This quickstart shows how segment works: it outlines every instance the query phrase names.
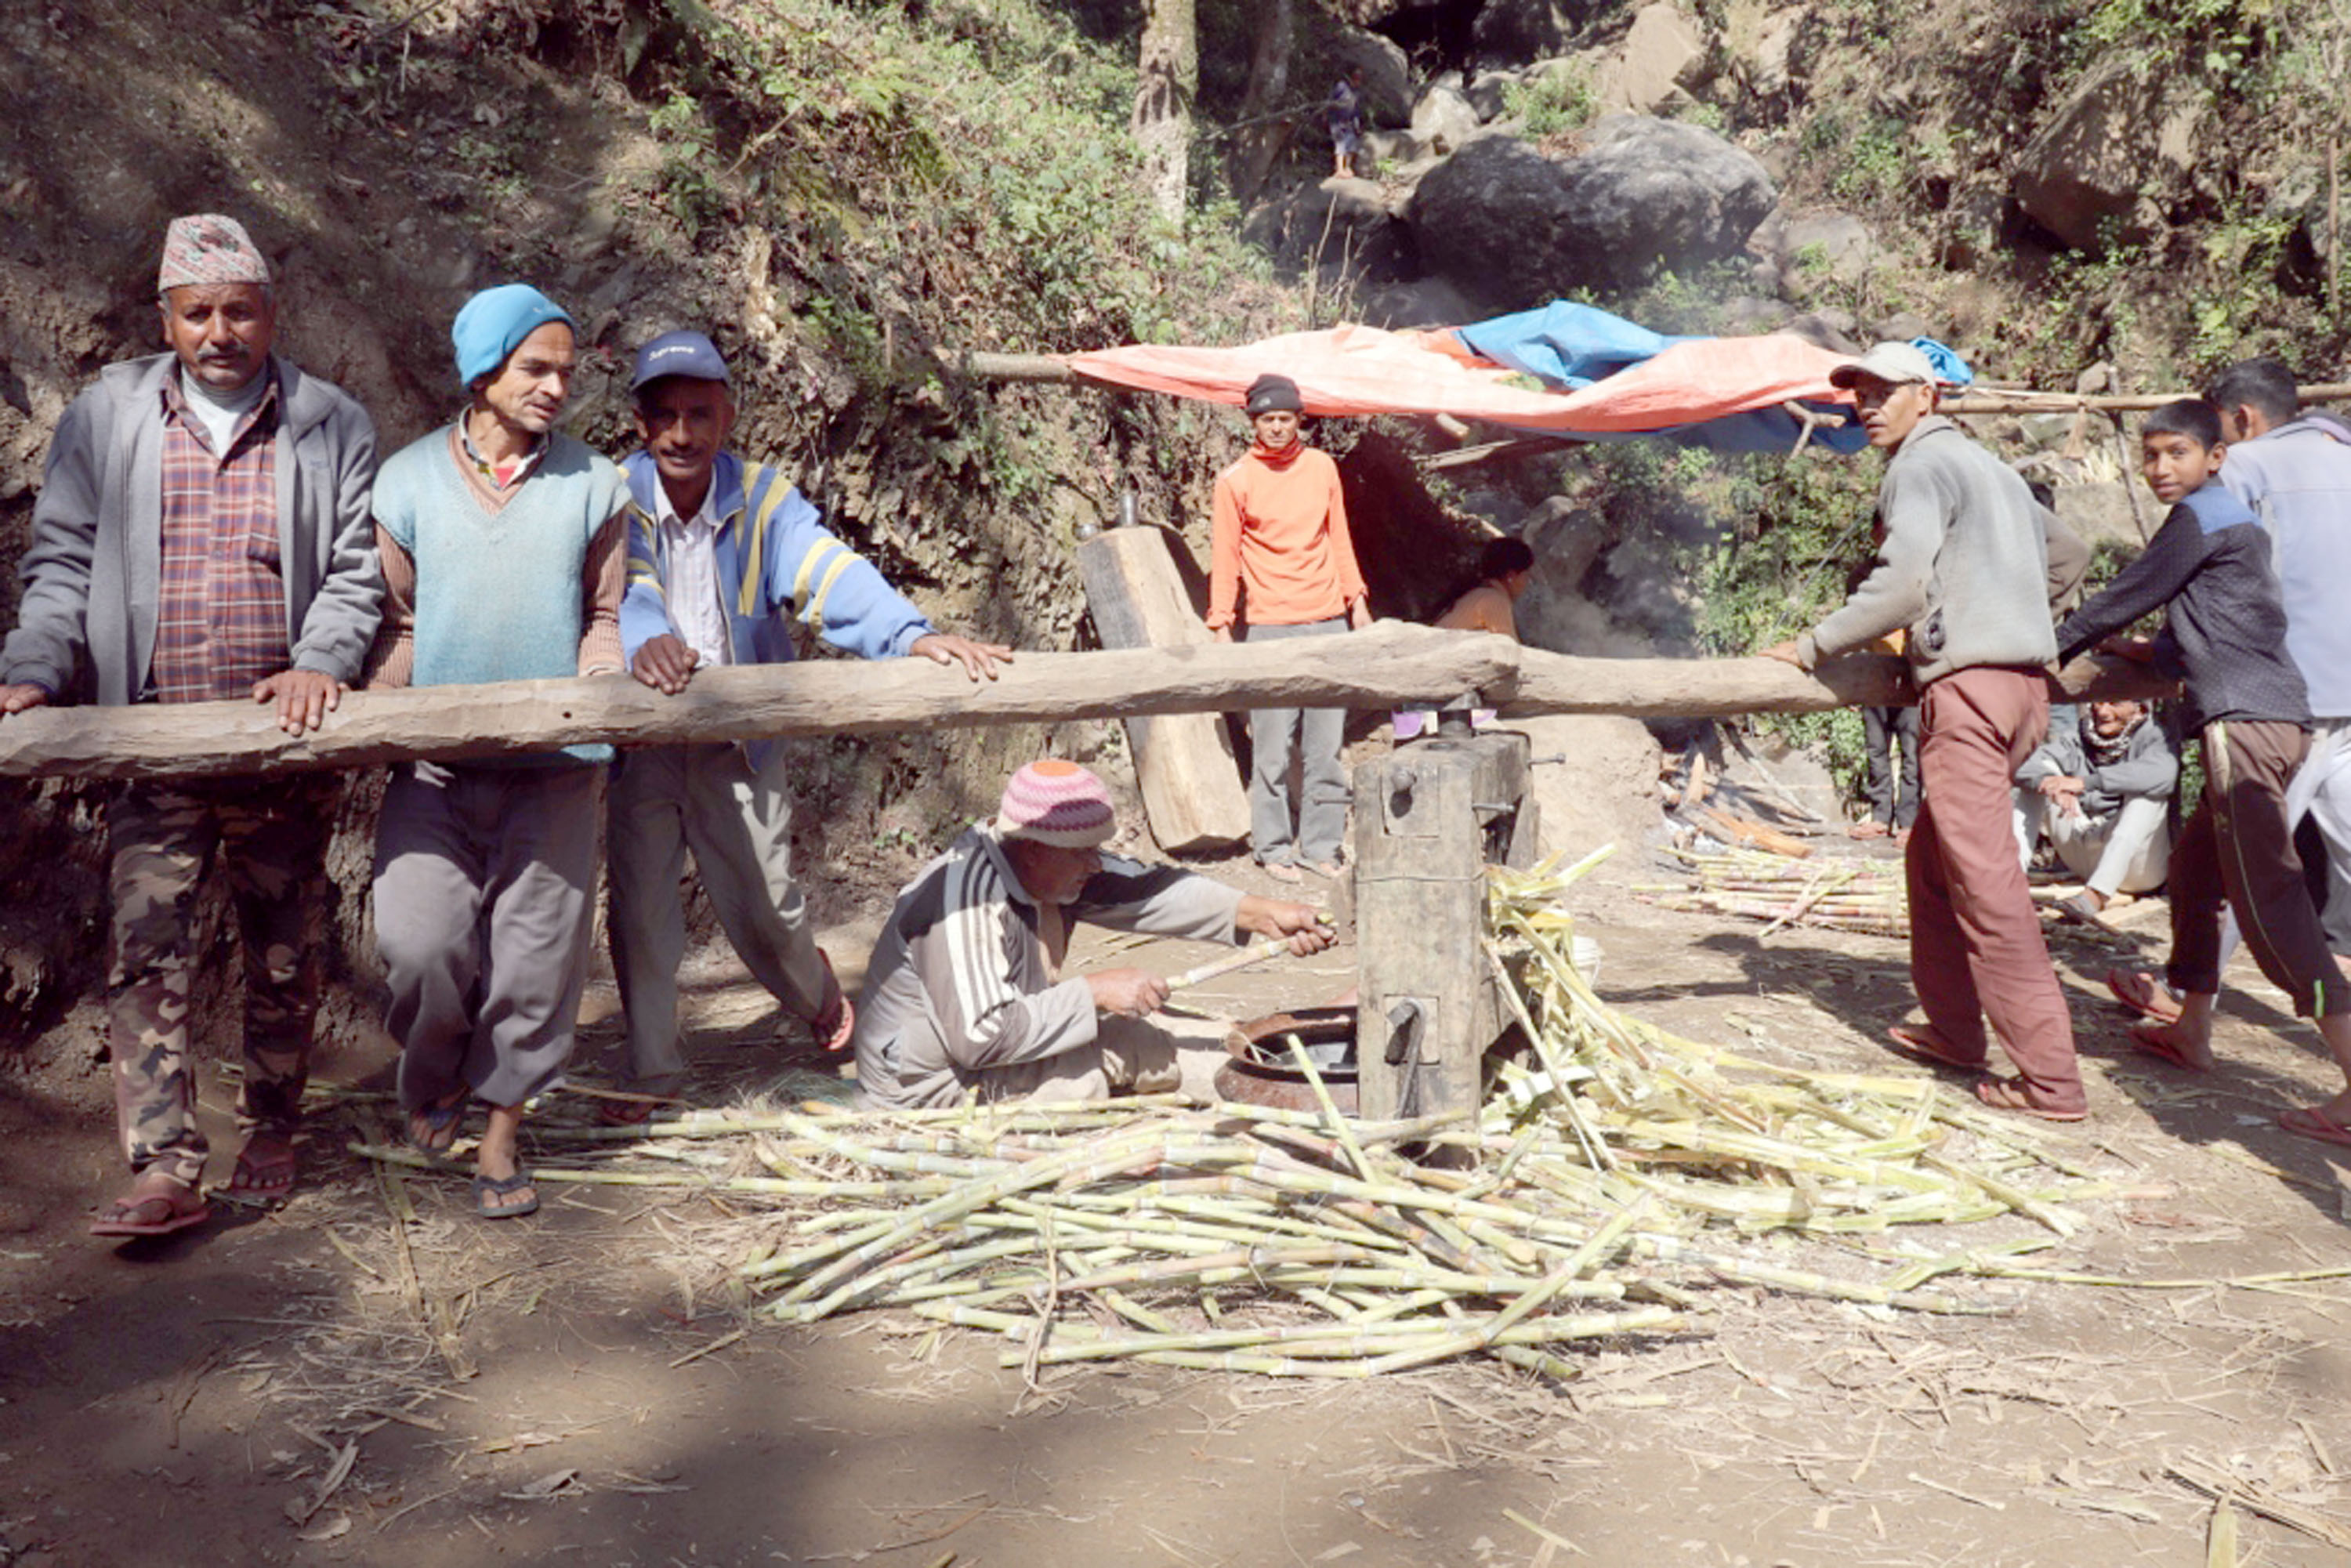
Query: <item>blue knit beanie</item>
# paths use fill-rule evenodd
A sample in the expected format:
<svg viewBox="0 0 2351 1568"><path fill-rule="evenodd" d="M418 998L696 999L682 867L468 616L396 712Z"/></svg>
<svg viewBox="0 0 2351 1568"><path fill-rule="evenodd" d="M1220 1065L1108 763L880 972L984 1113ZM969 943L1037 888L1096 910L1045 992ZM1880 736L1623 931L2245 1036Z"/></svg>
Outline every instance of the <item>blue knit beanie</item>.
<svg viewBox="0 0 2351 1568"><path fill-rule="evenodd" d="M578 329L569 314L530 285L516 283L495 287L475 294L458 312L451 331L461 383L469 389L481 378L496 373L522 341L541 325L559 320Z"/></svg>

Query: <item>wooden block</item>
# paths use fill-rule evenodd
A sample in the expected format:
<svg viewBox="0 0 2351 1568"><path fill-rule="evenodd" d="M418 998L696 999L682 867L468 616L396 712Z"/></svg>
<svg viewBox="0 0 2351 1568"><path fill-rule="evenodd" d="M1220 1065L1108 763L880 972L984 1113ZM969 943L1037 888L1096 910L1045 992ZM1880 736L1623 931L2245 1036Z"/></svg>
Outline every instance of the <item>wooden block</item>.
<svg viewBox="0 0 2351 1568"><path fill-rule="evenodd" d="M1808 858L1814 852L1812 846L1794 837L1747 818L1739 817L1716 808L1707 807L1699 810L1696 814L1720 834L1735 841L1773 853L1798 859Z"/></svg>
<svg viewBox="0 0 2351 1568"><path fill-rule="evenodd" d="M1248 840L1249 832L1249 805L1228 731L1220 714L1188 714L1128 718L1125 723L1153 837L1166 853L1197 852ZM1134 527L1111 529L1080 544L1076 555L1091 615L1104 648L1126 649L1207 644L1213 640L1196 613L1160 529Z"/></svg>

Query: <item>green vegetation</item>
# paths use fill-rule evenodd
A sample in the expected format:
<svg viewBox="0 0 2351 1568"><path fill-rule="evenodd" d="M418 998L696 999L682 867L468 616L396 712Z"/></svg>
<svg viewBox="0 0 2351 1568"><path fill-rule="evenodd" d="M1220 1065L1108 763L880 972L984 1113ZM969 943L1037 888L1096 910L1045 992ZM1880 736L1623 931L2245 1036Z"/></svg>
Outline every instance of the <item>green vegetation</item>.
<svg viewBox="0 0 2351 1568"><path fill-rule="evenodd" d="M1812 449L1793 456L1773 453L1730 458L1645 441L1596 447L1587 461L1615 530L1625 537L1660 539L1672 578L1694 588L1694 652L1716 657L1751 653L1804 632L1844 597L1853 572L1870 559L1877 462ZM1857 793L1865 765L1860 715L1850 710L1825 714L1758 716L1755 727L1820 748L1842 785Z"/></svg>
<svg viewBox="0 0 2351 1568"><path fill-rule="evenodd" d="M1541 72L1528 79L1511 82L1504 91L1505 112L1520 122L1525 136L1540 138L1580 129L1596 118L1600 106L1587 68L1573 59L1550 62Z"/></svg>
<svg viewBox="0 0 2351 1568"><path fill-rule="evenodd" d="M920 374L918 354L901 366L891 300L943 302L945 321L960 341L994 349L1050 351L1184 335L1212 337L1272 326L1232 318L1265 299L1263 262L1241 247L1228 225L1203 221L1177 234L1152 214L1127 129L1135 80L1128 47L1087 38L1063 14L1032 0L959 0L913 13L806 0L780 0L695 22L703 56L653 119L655 134L694 163L712 164L721 123L744 127L741 151L723 172L745 172L755 211L790 236L800 255L828 258L806 317L864 371ZM670 206L689 236L709 212L713 190L668 164ZM850 270L889 284L847 287Z"/></svg>

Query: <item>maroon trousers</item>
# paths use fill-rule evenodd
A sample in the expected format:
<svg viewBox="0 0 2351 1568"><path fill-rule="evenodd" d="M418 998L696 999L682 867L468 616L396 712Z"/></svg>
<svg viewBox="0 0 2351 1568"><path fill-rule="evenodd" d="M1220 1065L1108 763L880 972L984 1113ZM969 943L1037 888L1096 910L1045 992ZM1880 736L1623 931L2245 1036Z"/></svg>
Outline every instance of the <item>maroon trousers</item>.
<svg viewBox="0 0 2351 1568"><path fill-rule="evenodd" d="M2174 850L2168 881L2172 919L2172 950L2166 975L2175 990L2212 993L2220 989L2220 911L2224 900L2234 913L2262 974L2292 997L2298 1014L2308 1017L2351 1012L2351 991L2335 964L2319 915L2309 896L2284 805L2285 791L2308 750L2309 732L2298 724L2262 719L2210 722L2201 733L2206 782L2199 803Z"/></svg>
<svg viewBox="0 0 2351 1568"><path fill-rule="evenodd" d="M1913 985L1932 1029L1960 1057L1986 1057L1986 1016L2035 1103L2053 1110L2085 1107L2067 1007L2019 860L2011 814L2011 779L2048 730L2049 707L2045 680L2040 671L1980 666L1932 681L1922 696L1922 808L1907 851Z"/></svg>

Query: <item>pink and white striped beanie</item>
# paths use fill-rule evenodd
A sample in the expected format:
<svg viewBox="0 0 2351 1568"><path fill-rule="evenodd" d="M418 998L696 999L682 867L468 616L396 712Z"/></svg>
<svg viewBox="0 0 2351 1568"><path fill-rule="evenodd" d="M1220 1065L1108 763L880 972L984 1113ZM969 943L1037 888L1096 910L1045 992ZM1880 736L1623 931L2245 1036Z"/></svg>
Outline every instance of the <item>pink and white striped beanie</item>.
<svg viewBox="0 0 2351 1568"><path fill-rule="evenodd" d="M1046 758L1022 767L1012 778L1004 790L996 826L999 838L1027 840L1059 848L1095 849L1114 835L1116 816L1106 785L1092 771L1064 759Z"/></svg>

